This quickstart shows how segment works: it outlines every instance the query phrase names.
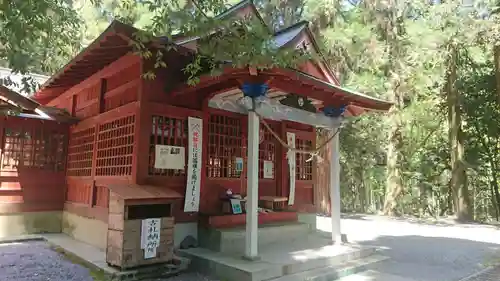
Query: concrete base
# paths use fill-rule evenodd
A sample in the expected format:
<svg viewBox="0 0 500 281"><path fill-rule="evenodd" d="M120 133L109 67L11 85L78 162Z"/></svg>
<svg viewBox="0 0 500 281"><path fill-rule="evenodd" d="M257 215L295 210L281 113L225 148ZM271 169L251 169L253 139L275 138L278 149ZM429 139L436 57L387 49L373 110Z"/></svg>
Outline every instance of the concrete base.
<svg viewBox="0 0 500 281"><path fill-rule="evenodd" d="M53 211L49 212L28 212L13 214L0 215L0 238L30 234L41 233L57 233L61 232L61 222L62 212L58 211Z"/></svg>
<svg viewBox="0 0 500 281"><path fill-rule="evenodd" d="M62 218L62 232L66 234L75 239L96 247L102 250L105 250L107 245L107 236L108 226L105 222L95 219L91 219L79 216L75 214L64 211Z"/></svg>
<svg viewBox="0 0 500 281"><path fill-rule="evenodd" d="M245 238L246 232L244 227L225 229L217 229L200 227L199 232L199 246L213 251L242 256L244 254ZM291 243L301 239L306 236L311 232L307 224L299 223L288 223L280 223L260 225L258 231L258 238L259 249L267 248L267 246L281 241L287 241Z"/></svg>
<svg viewBox="0 0 500 281"><path fill-rule="evenodd" d="M175 248L179 248L180 244L187 236L191 236L198 240L198 223L194 222L196 223L176 223L174 226L174 244Z"/></svg>
<svg viewBox="0 0 500 281"><path fill-rule="evenodd" d="M299 222L308 224L310 229L313 231L316 231L317 229L317 216L316 214L308 213L298 213L298 220Z"/></svg>
<svg viewBox="0 0 500 281"><path fill-rule="evenodd" d="M326 280L332 280L364 270L366 265L386 258L374 255L376 249L372 247L364 247L353 245L335 246L329 245L330 241L315 233L301 237L303 238L294 242L278 242L261 249L258 255L262 258L258 261L245 261L241 257L233 254L217 252L202 248L195 248L184 250L178 250L179 254L191 259L192 269L212 276L222 280L254 281L271 280L279 281Z"/></svg>

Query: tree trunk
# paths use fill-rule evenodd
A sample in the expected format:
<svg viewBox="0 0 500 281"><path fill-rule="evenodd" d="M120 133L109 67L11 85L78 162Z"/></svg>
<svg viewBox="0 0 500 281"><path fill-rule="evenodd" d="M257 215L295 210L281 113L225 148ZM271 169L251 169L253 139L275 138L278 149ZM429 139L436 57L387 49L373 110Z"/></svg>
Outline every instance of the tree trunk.
<svg viewBox="0 0 500 281"><path fill-rule="evenodd" d="M472 220L472 214L470 210L470 201L466 179L466 172L464 164L464 143L462 130L459 94L454 83L457 81L457 64L458 54L456 46L451 46L448 72L447 79L447 100L448 110L449 132L449 136L451 163L452 172L451 179L451 190L452 190L455 214L459 221L468 221Z"/></svg>
<svg viewBox="0 0 500 281"><path fill-rule="evenodd" d="M319 202L319 213L325 215L330 215L330 177L330 147L331 146L327 145L319 151L319 155L323 160L322 162L316 161L315 162L317 168L316 179L315 192L316 202ZM324 143L329 137L328 131L322 130L317 131L317 143Z"/></svg>
<svg viewBox="0 0 500 281"><path fill-rule="evenodd" d="M494 45L494 59L495 67L496 85L497 97L499 104L500 102L500 45L496 45L495 47Z"/></svg>
<svg viewBox="0 0 500 281"><path fill-rule="evenodd" d="M389 22L381 21L384 27L384 31L390 56L389 62L386 67L385 74L389 79L391 83L390 96L389 94L390 101L394 103L393 107L389 111L390 128L389 130L387 152L387 170L386 187L383 213L386 215L395 215L397 205L397 201L403 191L400 167L399 162L401 158L402 137L401 130L402 126L401 115L401 111L404 105L402 91L400 86L401 80L399 76L401 65L400 59L403 51L401 47L401 40L397 37L403 35L403 30L402 21L398 20L397 11L398 7L396 1L387 1L384 8Z"/></svg>

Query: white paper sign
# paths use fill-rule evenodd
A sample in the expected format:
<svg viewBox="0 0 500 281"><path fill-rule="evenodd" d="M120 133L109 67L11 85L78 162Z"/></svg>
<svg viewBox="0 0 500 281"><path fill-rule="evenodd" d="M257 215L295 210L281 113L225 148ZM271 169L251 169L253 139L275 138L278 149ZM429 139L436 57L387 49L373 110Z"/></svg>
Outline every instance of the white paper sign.
<svg viewBox="0 0 500 281"><path fill-rule="evenodd" d="M187 182L185 198L184 212L197 212L199 209L200 189L201 181L202 157L202 119L198 118L188 117L188 155L187 178Z"/></svg>
<svg viewBox="0 0 500 281"><path fill-rule="evenodd" d="M155 145L155 159L154 168L159 169L166 169L185 170L185 149L184 147L164 145Z"/></svg>
<svg viewBox="0 0 500 281"><path fill-rule="evenodd" d="M295 192L296 172L296 152L290 149L289 149L287 153L288 164L289 166L290 189L288 201L288 205L293 205L294 203ZM295 148L295 134L290 132L287 132L287 143L289 147Z"/></svg>
<svg viewBox="0 0 500 281"><path fill-rule="evenodd" d="M268 179L273 179L274 177L274 164L272 161L264 160L263 163L263 178Z"/></svg>
<svg viewBox="0 0 500 281"><path fill-rule="evenodd" d="M148 259L156 257L157 253L157 249L160 243L160 239L161 219L159 218L150 218L142 220L141 225L141 247L144 251L144 259Z"/></svg>

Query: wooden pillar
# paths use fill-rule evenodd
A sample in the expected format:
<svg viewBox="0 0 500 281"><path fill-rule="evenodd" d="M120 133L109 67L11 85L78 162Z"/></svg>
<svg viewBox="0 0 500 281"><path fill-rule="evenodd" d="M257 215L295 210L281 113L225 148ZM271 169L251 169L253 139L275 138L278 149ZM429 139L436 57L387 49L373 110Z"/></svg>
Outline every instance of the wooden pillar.
<svg viewBox="0 0 500 281"><path fill-rule="evenodd" d="M251 110L248 114L248 133L247 156L248 165L247 168L247 190L246 213L246 229L245 252L245 259L254 260L258 259L258 179L258 175L259 169L258 165L259 145L259 119L256 113Z"/></svg>
<svg viewBox="0 0 500 281"><path fill-rule="evenodd" d="M332 132L337 134L335 135L330 143L331 148L330 151L330 159L331 157L330 166L330 190L331 214L332 236L332 242L335 244L339 244L342 242L341 235L341 210L340 206L341 202L340 197L340 157L339 134L336 127Z"/></svg>
<svg viewBox="0 0 500 281"><path fill-rule="evenodd" d="M132 171L132 182L136 184L145 184L148 173L149 157L149 144L151 132L152 113L150 109L150 95L154 86L153 81L140 77L139 85L137 93L137 97L138 105L135 116L134 139L134 151ZM140 74L146 73L149 70L153 69L151 65L151 61L142 60L140 66Z"/></svg>

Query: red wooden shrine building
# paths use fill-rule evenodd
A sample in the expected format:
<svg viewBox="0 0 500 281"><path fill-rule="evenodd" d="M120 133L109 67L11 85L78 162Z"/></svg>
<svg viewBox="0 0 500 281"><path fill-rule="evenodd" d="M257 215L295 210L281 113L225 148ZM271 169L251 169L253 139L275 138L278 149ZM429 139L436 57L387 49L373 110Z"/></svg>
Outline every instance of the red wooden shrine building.
<svg viewBox="0 0 500 281"><path fill-rule="evenodd" d="M291 132L295 139L290 145L300 149L312 149L316 147L316 126L334 128L339 126L339 117L327 114L327 109L345 109L344 116L358 115L367 110L387 111L390 107L390 103L344 89L340 85L334 73L323 60L308 61L298 69L271 69L259 71L247 68L237 69L228 68L219 77L203 76L195 86L188 86L182 70L191 60L196 49L197 38L178 37L168 43L178 46L163 56L168 67L154 70L157 77L152 80L142 79L140 75L153 69L151 63L134 54L129 42L136 30L132 27L115 21L90 45L45 83L33 98L46 107L63 109L72 117L79 120L76 124L53 121L46 132L59 144L54 145L50 169L34 161L18 164L18 174L28 168L36 170L29 182L19 184L28 190L36 182L43 191L37 192L37 198L23 198L28 203L38 205L46 197L52 197L51 208L40 207L40 211L59 211L62 218L61 230L75 238L104 249L109 246L108 231L114 224L111 206L116 198L125 198L128 205L153 204L171 202L173 207L169 215L175 218L173 240L177 246L187 235L197 237L197 227L229 227L248 224L249 217L254 227L259 222L300 220L306 213L315 214L318 203L315 197L316 177L315 161L309 161L309 154L295 153L295 174L290 175L286 148L267 130L236 105L243 98L247 81L256 81L266 85L266 95L271 110L259 112L266 118L266 123L285 141ZM275 43L279 48L301 48L319 54L315 40L305 21L273 34ZM185 169L163 169L156 166L156 145L166 145L185 148ZM255 216L224 214L224 197L229 189L235 194L247 195L253 187L248 184L259 186L247 204ZM188 125L193 120L199 124L200 148L199 190L190 191L194 159L188 160L194 139ZM260 17L251 1L244 1L218 17ZM256 203L259 198L268 201L285 200L286 210L257 215ZM2 159L8 159L10 138L4 125ZM35 141L28 148L36 152L43 148L46 143ZM197 211L190 211L185 201L188 193ZM256 157L247 160L247 149L249 154ZM338 140L337 136L337 155L332 157L338 160ZM39 121L23 120L26 124ZM62 144L67 136L67 148ZM295 188L291 195L291 180ZM20 211L39 211L25 208Z"/></svg>

